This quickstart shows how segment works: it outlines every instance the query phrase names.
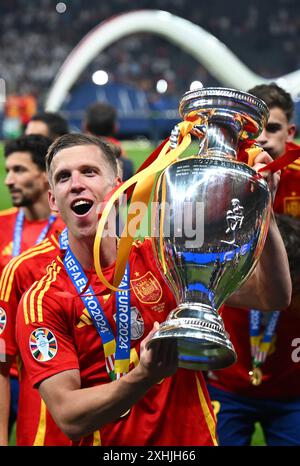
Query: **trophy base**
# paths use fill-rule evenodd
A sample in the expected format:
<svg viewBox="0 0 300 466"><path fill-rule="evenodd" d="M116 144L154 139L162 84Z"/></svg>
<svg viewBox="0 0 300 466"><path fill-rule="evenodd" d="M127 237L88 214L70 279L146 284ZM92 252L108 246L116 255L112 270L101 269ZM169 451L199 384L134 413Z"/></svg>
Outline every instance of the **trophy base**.
<svg viewBox="0 0 300 466"><path fill-rule="evenodd" d="M182 368L193 370L213 370L225 368L233 364L236 360L236 354L234 348L224 327L222 319L214 309L207 306L193 303L184 303L171 312L166 321L161 324L159 329L154 334L148 344L149 348L157 342L166 339L176 339L178 348L178 366Z"/></svg>

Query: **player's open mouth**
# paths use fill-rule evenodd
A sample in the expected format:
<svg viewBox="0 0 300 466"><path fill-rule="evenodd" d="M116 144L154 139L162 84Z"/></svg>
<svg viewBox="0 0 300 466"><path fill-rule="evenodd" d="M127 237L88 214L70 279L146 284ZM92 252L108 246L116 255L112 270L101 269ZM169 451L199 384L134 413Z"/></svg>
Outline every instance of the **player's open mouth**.
<svg viewBox="0 0 300 466"><path fill-rule="evenodd" d="M72 210L78 215L84 215L89 212L89 211L93 205L93 202L88 200L77 200L73 202L71 206Z"/></svg>

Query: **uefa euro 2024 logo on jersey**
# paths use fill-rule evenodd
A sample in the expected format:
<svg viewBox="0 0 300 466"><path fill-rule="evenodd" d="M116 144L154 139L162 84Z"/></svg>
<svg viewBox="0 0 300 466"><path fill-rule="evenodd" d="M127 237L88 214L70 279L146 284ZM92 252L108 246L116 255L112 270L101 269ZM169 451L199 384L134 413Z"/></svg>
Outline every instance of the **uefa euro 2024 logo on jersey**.
<svg viewBox="0 0 300 466"><path fill-rule="evenodd" d="M36 361L41 362L45 362L51 360L56 355L58 346L56 339L54 335L51 331L46 328L38 328L31 333L29 341L30 350L33 357Z"/></svg>

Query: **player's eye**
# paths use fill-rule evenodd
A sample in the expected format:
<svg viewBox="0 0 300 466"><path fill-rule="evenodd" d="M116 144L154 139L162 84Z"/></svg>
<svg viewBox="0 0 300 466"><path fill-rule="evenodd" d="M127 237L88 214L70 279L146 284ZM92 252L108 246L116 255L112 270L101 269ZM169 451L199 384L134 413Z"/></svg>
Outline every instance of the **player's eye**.
<svg viewBox="0 0 300 466"><path fill-rule="evenodd" d="M268 123L266 127L266 131L270 133L275 133L281 129L282 128L280 124L276 123Z"/></svg>

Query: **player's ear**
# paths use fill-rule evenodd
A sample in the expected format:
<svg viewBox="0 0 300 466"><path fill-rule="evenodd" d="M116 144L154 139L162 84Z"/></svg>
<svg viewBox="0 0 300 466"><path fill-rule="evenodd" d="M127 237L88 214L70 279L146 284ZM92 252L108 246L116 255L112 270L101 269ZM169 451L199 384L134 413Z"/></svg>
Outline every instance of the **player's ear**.
<svg viewBox="0 0 300 466"><path fill-rule="evenodd" d="M294 124L290 124L288 128L288 140L289 142L294 140L296 133L296 125Z"/></svg>
<svg viewBox="0 0 300 466"><path fill-rule="evenodd" d="M59 213L56 203L55 197L54 196L50 188L48 191L48 200L50 207L51 211L55 213Z"/></svg>
<svg viewBox="0 0 300 466"><path fill-rule="evenodd" d="M122 183L122 180L120 176L119 177L119 173L118 176L115 177L114 184L115 187L119 187Z"/></svg>

